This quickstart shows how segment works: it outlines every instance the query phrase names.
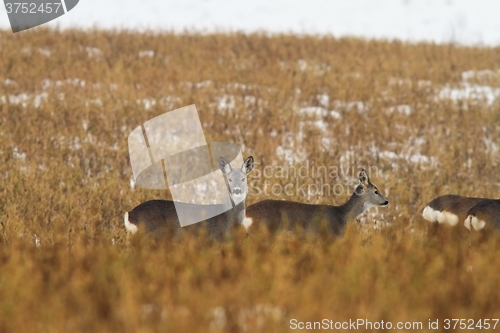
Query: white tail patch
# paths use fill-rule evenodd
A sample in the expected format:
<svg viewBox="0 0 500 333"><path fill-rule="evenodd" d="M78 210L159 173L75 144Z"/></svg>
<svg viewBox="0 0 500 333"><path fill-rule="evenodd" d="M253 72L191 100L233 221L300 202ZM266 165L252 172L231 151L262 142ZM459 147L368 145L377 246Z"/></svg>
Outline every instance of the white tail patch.
<svg viewBox="0 0 500 333"><path fill-rule="evenodd" d="M428 206L424 209L423 216L426 220L427 220L431 222L437 222L440 224L445 224L447 223L451 225L451 226L455 226L458 222L458 216L452 213L448 212L441 212L437 210L432 209L432 208Z"/></svg>
<svg viewBox="0 0 500 333"><path fill-rule="evenodd" d="M464 222L464 226L469 230L471 230L471 222L470 222L473 216L472 215L468 215L465 221Z"/></svg>
<svg viewBox="0 0 500 333"><path fill-rule="evenodd" d="M447 223L452 226L453 226L457 225L459 221L458 216L450 212L444 211L446 212L440 212L437 219L439 223L444 224L442 223Z"/></svg>
<svg viewBox="0 0 500 333"><path fill-rule="evenodd" d="M441 212L429 206L426 206L422 214L423 218L430 222L437 222L441 224L446 223L447 223L452 226L453 226L457 225L458 221L458 216L452 213L448 212Z"/></svg>
<svg viewBox="0 0 500 333"><path fill-rule="evenodd" d="M438 222L438 217L440 213L439 211L435 210L429 206L428 206L424 209L423 213L423 217L428 221L433 222Z"/></svg>
<svg viewBox="0 0 500 333"><path fill-rule="evenodd" d="M485 227L486 223L485 221L479 219L475 216L469 215L466 221L466 222L470 220L468 229L471 230L470 227L471 226L473 227L475 231L477 231L482 229ZM466 226L467 228L467 225Z"/></svg>
<svg viewBox="0 0 500 333"><path fill-rule="evenodd" d="M129 215L127 211L124 216L124 222L126 229L127 229L134 234L138 231L138 227L134 224L129 222Z"/></svg>
<svg viewBox="0 0 500 333"><path fill-rule="evenodd" d="M242 223L242 224L245 228L248 232L248 230L253 223L253 219L251 218L245 217Z"/></svg>

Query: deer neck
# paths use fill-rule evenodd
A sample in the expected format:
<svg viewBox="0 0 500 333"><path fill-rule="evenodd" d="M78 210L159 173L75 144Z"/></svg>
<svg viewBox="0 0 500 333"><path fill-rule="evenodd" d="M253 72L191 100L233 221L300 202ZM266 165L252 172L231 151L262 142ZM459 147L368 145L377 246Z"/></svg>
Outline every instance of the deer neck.
<svg viewBox="0 0 500 333"><path fill-rule="evenodd" d="M238 224L240 224L242 223L244 218L245 218L246 212L246 205L245 200L244 200L239 203L235 205L232 209L234 213L234 215L233 215Z"/></svg>
<svg viewBox="0 0 500 333"><path fill-rule="evenodd" d="M355 193L353 193L349 200L345 203L339 207L342 213L344 223L350 222L356 220L357 217L363 213L365 209L365 205L362 196L360 196Z"/></svg>

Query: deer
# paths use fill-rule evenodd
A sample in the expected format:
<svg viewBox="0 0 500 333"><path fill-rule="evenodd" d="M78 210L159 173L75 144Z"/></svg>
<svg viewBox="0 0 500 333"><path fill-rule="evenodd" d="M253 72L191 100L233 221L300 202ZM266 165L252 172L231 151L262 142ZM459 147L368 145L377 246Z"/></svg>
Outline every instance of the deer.
<svg viewBox="0 0 500 333"><path fill-rule="evenodd" d="M427 204L422 213L423 218L431 223L448 224L451 226L455 226L461 223L470 231L474 230L477 231L482 229L487 225L493 225L500 229L500 201L486 198L474 197L468 197L448 194L437 197Z"/></svg>
<svg viewBox="0 0 500 333"><path fill-rule="evenodd" d="M343 204L339 206L309 204L283 200L266 200L258 202L248 207L246 217L243 222L243 225L250 234L257 224L265 225L269 231L274 232L287 227L291 230L298 226L306 229L318 227L316 222L324 223L325 222L330 231L335 235L341 235L346 225L354 221L366 210L371 207L388 206L388 201L381 194L376 186L372 184L364 168L359 172L359 182L350 198Z"/></svg>
<svg viewBox="0 0 500 333"><path fill-rule="evenodd" d="M241 224L245 216L246 206L245 199L248 191L247 180L247 176L254 166L254 159L250 155L243 163L241 168L233 169L228 161L223 157L219 157L219 166L226 179L229 186L230 198L234 204L233 208L219 215L206 219L206 227L207 234L218 240L222 240L227 233L231 231L233 226ZM167 235L176 235L181 228L179 217L176 211L175 205L180 203L168 200L150 200L140 204L124 215L124 223L127 230L134 234L142 227L146 234L152 234L159 237L163 237ZM181 203L183 210L189 210L190 206L200 206L193 204L185 203ZM198 229L202 224L198 223L184 227L186 229Z"/></svg>
<svg viewBox="0 0 500 333"><path fill-rule="evenodd" d="M476 231L489 227L494 227L500 231L500 200L487 199L480 202L473 207L468 211L467 217L463 225L472 232L472 228Z"/></svg>

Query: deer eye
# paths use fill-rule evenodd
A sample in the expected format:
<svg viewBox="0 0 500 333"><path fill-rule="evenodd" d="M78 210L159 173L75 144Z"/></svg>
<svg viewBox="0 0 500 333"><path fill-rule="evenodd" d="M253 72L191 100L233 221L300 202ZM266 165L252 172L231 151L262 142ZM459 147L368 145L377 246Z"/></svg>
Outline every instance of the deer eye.
<svg viewBox="0 0 500 333"><path fill-rule="evenodd" d="M230 182L234 181L230 178L228 178L228 181Z"/></svg>
<svg viewBox="0 0 500 333"><path fill-rule="evenodd" d="M373 192L378 195L380 193L377 191Z"/></svg>
<svg viewBox="0 0 500 333"><path fill-rule="evenodd" d="M245 180L245 178L242 178L241 181L244 182Z"/></svg>

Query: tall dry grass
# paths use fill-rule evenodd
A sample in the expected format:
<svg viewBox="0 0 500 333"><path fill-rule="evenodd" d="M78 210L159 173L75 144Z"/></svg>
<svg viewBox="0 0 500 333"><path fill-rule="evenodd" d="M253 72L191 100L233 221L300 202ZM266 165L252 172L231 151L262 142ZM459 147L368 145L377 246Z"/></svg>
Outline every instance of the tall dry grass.
<svg viewBox="0 0 500 333"><path fill-rule="evenodd" d="M0 332L120 331L125 332L289 332L291 319L306 321L364 319L372 321L415 321L441 320L448 318L480 319L500 318L498 282L500 240L497 234L466 234L457 229L429 228L419 214L427 201L447 192L473 196L498 197L500 49L309 36L222 34L215 35L154 33L57 31L37 29L15 34L0 32L0 244ZM265 198L263 184L339 184L344 191L336 195L272 195L268 197L316 203L340 204L348 198L357 166L373 166L372 180L391 203L387 208L370 211L363 225L349 225L345 236L337 240L328 235L309 238L284 233L273 237L262 232L247 238L240 229L233 239L223 243L188 235L172 243L136 238L128 239L122 223L122 214L144 200L169 197L169 193L132 188L126 137L134 127L160 114L195 102L208 142L229 141L242 145L244 156L253 155L258 163L252 174L249 204ZM275 175L278 168L306 166L350 167L349 173L330 176ZM265 166L272 174L268 177L263 173Z"/></svg>

